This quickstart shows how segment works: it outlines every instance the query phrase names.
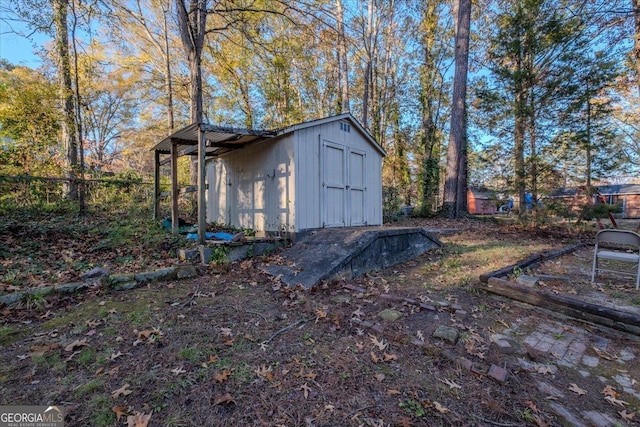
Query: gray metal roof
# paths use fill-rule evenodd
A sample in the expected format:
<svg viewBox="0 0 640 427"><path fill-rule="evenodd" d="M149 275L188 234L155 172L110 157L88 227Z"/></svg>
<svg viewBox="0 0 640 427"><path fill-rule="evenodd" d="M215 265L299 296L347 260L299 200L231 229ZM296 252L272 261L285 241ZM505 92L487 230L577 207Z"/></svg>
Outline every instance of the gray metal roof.
<svg viewBox="0 0 640 427"><path fill-rule="evenodd" d="M383 157L387 155L385 151L349 112L338 115L301 123L277 130L254 130L219 126L207 124L200 124L206 143L206 156L215 156L253 144L263 142L312 126L318 125L337 120L349 120ZM192 124L176 131L159 142L151 150L170 155L172 143L177 143L178 155L197 155L198 124Z"/></svg>
<svg viewBox="0 0 640 427"><path fill-rule="evenodd" d="M232 150L242 148L248 145L269 140L276 136L276 131L252 130L218 126L206 124L201 124L200 127L204 133L204 138L206 142L206 156L213 156L218 155ZM175 132L162 140L151 149L164 154L170 154L172 143L177 143L178 155L197 155L197 150L198 134L199 128L198 124L191 124Z"/></svg>

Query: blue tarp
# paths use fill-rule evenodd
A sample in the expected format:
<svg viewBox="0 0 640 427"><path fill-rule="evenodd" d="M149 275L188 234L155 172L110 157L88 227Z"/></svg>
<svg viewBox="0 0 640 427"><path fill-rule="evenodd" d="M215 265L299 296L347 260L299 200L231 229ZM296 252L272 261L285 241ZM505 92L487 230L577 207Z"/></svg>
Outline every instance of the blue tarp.
<svg viewBox="0 0 640 427"><path fill-rule="evenodd" d="M219 232L215 233L211 232L205 232L205 239L215 239L213 238L220 240L230 241L233 239L234 235L230 234L231 233ZM187 240L197 240L198 238L198 234L196 233L189 233L186 237Z"/></svg>

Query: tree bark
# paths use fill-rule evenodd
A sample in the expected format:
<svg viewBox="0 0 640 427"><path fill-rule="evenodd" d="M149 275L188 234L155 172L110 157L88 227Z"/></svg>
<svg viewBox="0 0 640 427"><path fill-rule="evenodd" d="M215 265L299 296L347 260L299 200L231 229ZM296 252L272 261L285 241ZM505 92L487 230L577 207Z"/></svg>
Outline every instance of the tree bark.
<svg viewBox="0 0 640 427"><path fill-rule="evenodd" d="M455 68L450 131L446 171L443 211L446 216L453 219L458 218L463 204L460 199L467 194L461 194L464 180L463 176L466 172L466 164L464 166L466 138L466 97L468 66L471 0L456 0L455 6L457 10L455 54Z"/></svg>
<svg viewBox="0 0 640 427"><path fill-rule="evenodd" d="M636 77L638 89L640 95L640 0L632 0L632 4L634 17L634 26L635 30L634 35L634 55L636 70Z"/></svg>
<svg viewBox="0 0 640 427"><path fill-rule="evenodd" d="M202 70L201 65L202 53L206 31L207 5L207 0L190 0L188 10L184 0L175 0L176 4L178 25L183 46L188 60L190 75L190 113L192 123L202 123L203 118ZM197 158L193 158L191 163L190 174L190 185L197 185L198 175Z"/></svg>
<svg viewBox="0 0 640 427"><path fill-rule="evenodd" d="M68 0L52 0L54 16L55 38L54 42L57 60L59 93L62 111L61 134L61 144L64 148L65 160L65 175L67 179L63 188L64 197L73 200L77 200L78 196L77 170L78 164L78 149L76 133L76 122L74 110L73 93L69 49L69 44L67 22Z"/></svg>
<svg viewBox="0 0 640 427"><path fill-rule="evenodd" d="M350 105L348 85L348 70L347 47L344 25L344 16L342 0L336 0L336 14L338 42L338 59L340 86L340 113L350 112Z"/></svg>
<svg viewBox="0 0 640 427"><path fill-rule="evenodd" d="M167 94L167 125L169 130L169 134L173 133L174 125L174 110L173 105L172 82L169 45L168 29L167 22L167 14L169 11L169 0L167 5L167 9L165 9L163 4L164 42L165 70L165 83Z"/></svg>

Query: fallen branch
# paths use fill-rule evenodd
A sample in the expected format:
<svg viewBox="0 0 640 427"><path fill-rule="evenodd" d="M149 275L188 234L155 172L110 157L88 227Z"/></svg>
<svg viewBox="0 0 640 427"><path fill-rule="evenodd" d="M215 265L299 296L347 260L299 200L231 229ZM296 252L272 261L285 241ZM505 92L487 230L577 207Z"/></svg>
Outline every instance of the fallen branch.
<svg viewBox="0 0 640 427"><path fill-rule="evenodd" d="M301 319L277 331L273 334L266 340L261 343L263 345L268 345L274 339L281 334L297 326L310 320L311 319Z"/></svg>
<svg viewBox="0 0 640 427"><path fill-rule="evenodd" d="M192 303L196 296L199 292L199 284L194 291L191 297L187 302L183 303L181 307L183 308Z"/></svg>

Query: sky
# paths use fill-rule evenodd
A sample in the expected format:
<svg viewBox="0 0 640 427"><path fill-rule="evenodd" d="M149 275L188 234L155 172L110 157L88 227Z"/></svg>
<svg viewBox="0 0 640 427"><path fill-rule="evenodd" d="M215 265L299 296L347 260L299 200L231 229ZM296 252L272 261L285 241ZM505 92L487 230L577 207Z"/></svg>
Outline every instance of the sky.
<svg viewBox="0 0 640 427"><path fill-rule="evenodd" d="M28 29L23 25L14 21L9 24L4 20L5 16L0 12L0 58L4 59L15 65L23 65L32 68L37 68L43 63L35 52L45 43L50 39L42 34L34 34L29 39L15 33L26 33Z"/></svg>

